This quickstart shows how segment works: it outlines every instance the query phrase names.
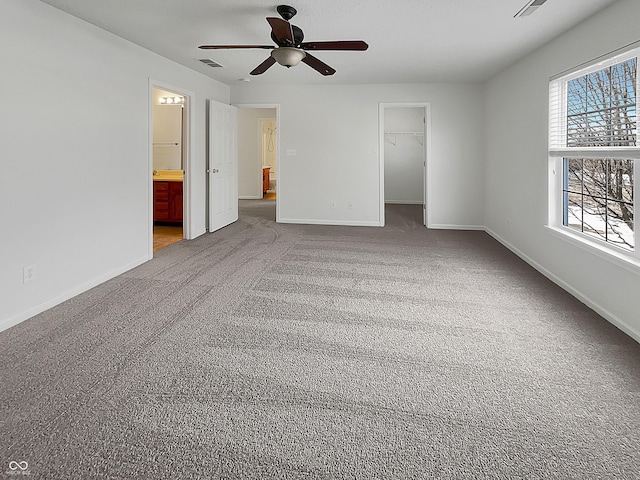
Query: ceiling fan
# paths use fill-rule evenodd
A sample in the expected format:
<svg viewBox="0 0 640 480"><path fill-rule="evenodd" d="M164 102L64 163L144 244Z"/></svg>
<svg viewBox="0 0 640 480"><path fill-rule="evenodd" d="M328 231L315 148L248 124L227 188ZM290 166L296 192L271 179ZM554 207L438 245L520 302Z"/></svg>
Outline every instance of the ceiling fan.
<svg viewBox="0 0 640 480"><path fill-rule="evenodd" d="M299 64L301 61L325 76L332 75L337 71L309 53L309 51L330 50L357 51L363 51L368 49L368 44L361 40L349 41L337 41L303 42L304 36L303 31L298 27L288 22L297 12L295 8L285 5L279 5L276 10L282 18L272 17L265 18L272 28L271 37L277 46L265 45L201 45L199 49L240 49L249 48L272 49L270 56L249 74L254 75L261 75L276 62L288 68Z"/></svg>

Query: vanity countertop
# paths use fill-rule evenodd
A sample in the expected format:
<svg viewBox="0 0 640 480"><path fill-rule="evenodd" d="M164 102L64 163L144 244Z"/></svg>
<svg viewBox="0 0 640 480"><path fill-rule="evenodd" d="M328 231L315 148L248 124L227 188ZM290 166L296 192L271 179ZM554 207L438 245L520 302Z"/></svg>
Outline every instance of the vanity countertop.
<svg viewBox="0 0 640 480"><path fill-rule="evenodd" d="M183 170L153 170L153 181L178 181L183 182Z"/></svg>

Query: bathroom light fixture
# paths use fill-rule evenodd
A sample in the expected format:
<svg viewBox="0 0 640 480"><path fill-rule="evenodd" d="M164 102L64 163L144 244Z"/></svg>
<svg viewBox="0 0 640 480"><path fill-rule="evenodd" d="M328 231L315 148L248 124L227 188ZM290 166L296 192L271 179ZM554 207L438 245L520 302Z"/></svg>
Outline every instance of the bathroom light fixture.
<svg viewBox="0 0 640 480"><path fill-rule="evenodd" d="M271 55L279 64L288 68L294 66L298 65L306 56L304 50L292 47L280 47L272 50Z"/></svg>
<svg viewBox="0 0 640 480"><path fill-rule="evenodd" d="M179 96L175 96L173 97L160 97L159 102L160 104L165 105L183 105L184 103L184 97Z"/></svg>

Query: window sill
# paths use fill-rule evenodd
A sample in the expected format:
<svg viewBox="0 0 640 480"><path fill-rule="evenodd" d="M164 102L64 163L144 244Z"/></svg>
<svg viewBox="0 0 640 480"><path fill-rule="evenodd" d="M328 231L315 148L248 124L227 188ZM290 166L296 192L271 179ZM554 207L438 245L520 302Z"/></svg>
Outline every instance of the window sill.
<svg viewBox="0 0 640 480"><path fill-rule="evenodd" d="M640 274L640 260L636 257L634 252L627 253L614 247L605 246L596 241L575 233L564 227L557 227L545 225L545 228L554 236L599 257L636 274Z"/></svg>

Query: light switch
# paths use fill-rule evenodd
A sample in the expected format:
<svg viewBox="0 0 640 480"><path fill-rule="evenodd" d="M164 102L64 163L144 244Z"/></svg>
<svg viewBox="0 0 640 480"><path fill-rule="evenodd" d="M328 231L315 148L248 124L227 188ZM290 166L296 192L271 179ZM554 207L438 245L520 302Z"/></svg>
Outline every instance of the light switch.
<svg viewBox="0 0 640 480"><path fill-rule="evenodd" d="M287 149L286 152L286 156L296 156L296 150L294 149Z"/></svg>

